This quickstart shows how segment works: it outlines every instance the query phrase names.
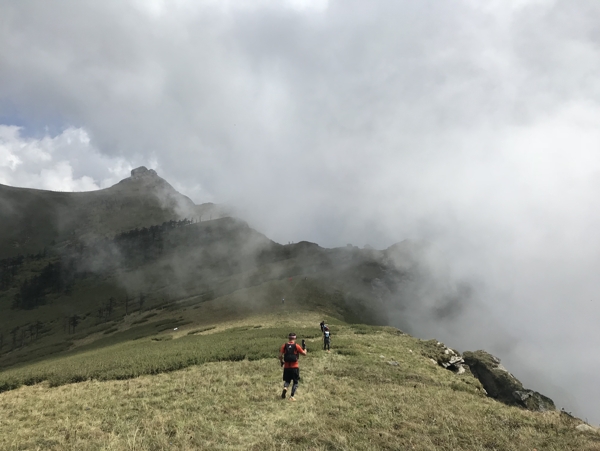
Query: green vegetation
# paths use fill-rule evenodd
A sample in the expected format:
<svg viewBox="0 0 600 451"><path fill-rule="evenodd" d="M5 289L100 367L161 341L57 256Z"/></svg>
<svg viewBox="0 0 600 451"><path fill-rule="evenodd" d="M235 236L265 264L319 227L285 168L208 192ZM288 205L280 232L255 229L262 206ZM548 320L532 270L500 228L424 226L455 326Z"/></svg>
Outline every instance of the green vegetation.
<svg viewBox="0 0 600 451"><path fill-rule="evenodd" d="M73 355L50 359L23 367L7 370L0 374L0 391L13 388L22 384L28 385L48 380L51 386L92 379L100 380L133 378L145 374L155 374L213 361L223 361L256 360L273 356L281 343L281 337L287 336L288 330L281 328L263 328L259 329L240 327L222 332L205 335L187 335L175 340L164 340L164 337L154 337L143 342L133 341L122 342L122 337L113 337L120 344L106 347L107 341L99 340L81 348ZM315 337L314 330L301 330L297 333L304 337ZM154 326L152 330L158 330L162 326ZM138 336L134 334L129 338L133 340Z"/></svg>
<svg viewBox="0 0 600 451"><path fill-rule="evenodd" d="M1 393L0 449L95 450L207 449L224 450L410 450L595 451L600 450L600 434L579 432L574 429L581 421L559 412L536 413L498 403L484 395L478 381L469 374L457 375L432 363L426 355L430 344L390 328L354 325L328 319L333 331L332 353L322 352L318 324L322 315L295 313L256 317L205 326L201 336L187 334L203 327L173 331L148 338L91 349L0 373L0 383L5 391L23 384L33 385ZM281 399L281 370L275 356L291 329L307 341L309 355L301 359L301 381L296 404Z"/></svg>

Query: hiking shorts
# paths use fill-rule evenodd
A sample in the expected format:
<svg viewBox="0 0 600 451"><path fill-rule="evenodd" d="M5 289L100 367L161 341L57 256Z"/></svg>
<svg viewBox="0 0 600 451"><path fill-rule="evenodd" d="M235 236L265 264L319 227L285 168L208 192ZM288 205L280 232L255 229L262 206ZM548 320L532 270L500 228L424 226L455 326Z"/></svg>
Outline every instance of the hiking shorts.
<svg viewBox="0 0 600 451"><path fill-rule="evenodd" d="M300 378L299 373L299 368L284 368L283 373L283 381L289 383L293 380L294 384L297 384Z"/></svg>

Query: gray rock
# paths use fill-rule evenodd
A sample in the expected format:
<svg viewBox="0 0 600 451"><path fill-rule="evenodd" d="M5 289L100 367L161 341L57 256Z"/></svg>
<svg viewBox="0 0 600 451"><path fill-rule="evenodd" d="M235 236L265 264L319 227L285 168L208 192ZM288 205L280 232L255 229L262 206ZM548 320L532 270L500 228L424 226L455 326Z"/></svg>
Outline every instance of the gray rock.
<svg viewBox="0 0 600 451"><path fill-rule="evenodd" d="M587 424L583 423L575 427L575 429L581 432L593 432L598 433L599 431L598 429Z"/></svg>
<svg viewBox="0 0 600 451"><path fill-rule="evenodd" d="M555 410L555 405L551 399L537 392L530 390L524 390L522 391L515 391L513 394L519 403L525 406L528 410L535 411L546 411Z"/></svg>
<svg viewBox="0 0 600 451"><path fill-rule="evenodd" d="M464 362L463 358L455 354L446 362L442 361L439 364L443 367L458 374L461 374L465 372L465 368L463 366Z"/></svg>
<svg viewBox="0 0 600 451"><path fill-rule="evenodd" d="M427 352L423 354L439 365L446 369L453 371L453 372L462 374L465 370L462 366L464 362L460 354L456 351L446 346L441 342L434 339L425 342L427 345Z"/></svg>
<svg viewBox="0 0 600 451"><path fill-rule="evenodd" d="M530 390L524 388L521 382L517 379L500 364L500 359L484 351L480 350L473 352L466 351L463 355L464 361L469 367L474 376L480 381L489 396L508 405L516 405L534 411L540 411L555 410L554 402L549 398L537 392Z"/></svg>
<svg viewBox="0 0 600 451"><path fill-rule="evenodd" d="M388 361L387 363L393 366L397 366L400 364L396 361Z"/></svg>

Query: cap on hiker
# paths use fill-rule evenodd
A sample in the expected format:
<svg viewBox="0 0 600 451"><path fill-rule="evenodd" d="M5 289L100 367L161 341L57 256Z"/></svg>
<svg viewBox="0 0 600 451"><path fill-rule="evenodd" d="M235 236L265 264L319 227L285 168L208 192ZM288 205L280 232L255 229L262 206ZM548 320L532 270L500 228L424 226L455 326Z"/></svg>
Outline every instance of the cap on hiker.
<svg viewBox="0 0 600 451"><path fill-rule="evenodd" d="M290 333L288 337L291 339L295 339L296 338L296 334L294 333Z"/></svg>

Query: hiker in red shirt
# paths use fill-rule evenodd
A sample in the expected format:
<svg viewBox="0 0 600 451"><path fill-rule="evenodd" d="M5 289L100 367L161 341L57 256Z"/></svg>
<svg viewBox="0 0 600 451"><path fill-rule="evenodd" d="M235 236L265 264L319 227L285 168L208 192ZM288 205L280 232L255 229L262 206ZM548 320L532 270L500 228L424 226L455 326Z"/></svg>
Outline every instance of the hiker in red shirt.
<svg viewBox="0 0 600 451"><path fill-rule="evenodd" d="M300 345L296 344L296 333L289 333L289 341L281 346L280 350L279 359L283 367L283 376L284 386L281 398L285 399L290 382L293 381L292 391L291 392L290 401L295 401L294 396L298 386L299 376L299 368L298 359L300 354L306 355L307 351L303 349Z"/></svg>

